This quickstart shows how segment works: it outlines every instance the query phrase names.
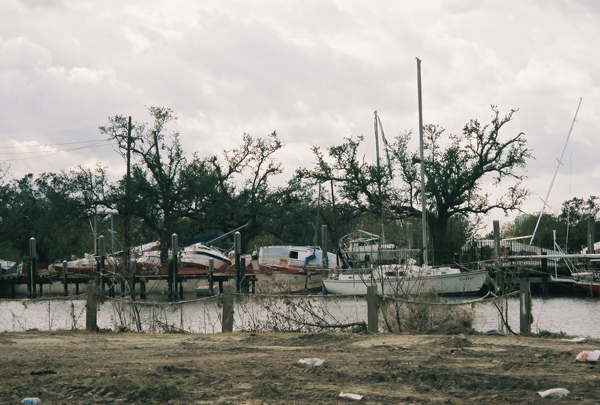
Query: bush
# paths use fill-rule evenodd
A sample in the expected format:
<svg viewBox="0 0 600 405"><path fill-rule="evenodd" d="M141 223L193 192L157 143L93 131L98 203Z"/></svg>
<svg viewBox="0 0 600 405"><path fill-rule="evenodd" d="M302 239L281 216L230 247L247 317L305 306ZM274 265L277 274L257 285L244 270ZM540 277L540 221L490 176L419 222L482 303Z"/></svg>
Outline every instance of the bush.
<svg viewBox="0 0 600 405"><path fill-rule="evenodd" d="M380 312L383 318L386 331L393 333L400 333L404 332L422 334L447 334L472 333L474 316L473 312L465 306L458 305L444 304L443 300L433 292L426 292L407 299L384 298L380 304Z"/></svg>

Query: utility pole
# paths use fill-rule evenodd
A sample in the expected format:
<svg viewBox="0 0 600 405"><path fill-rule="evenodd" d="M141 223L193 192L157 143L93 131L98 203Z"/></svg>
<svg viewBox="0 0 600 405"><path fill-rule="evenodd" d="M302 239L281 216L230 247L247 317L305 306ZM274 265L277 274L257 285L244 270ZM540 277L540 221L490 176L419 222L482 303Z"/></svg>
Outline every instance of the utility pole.
<svg viewBox="0 0 600 405"><path fill-rule="evenodd" d="M421 77L421 60L417 58L418 93L419 130L420 148L420 173L421 189L422 211L422 223L423 245L423 254L424 266L428 265L427 221L426 202L425 176L424 175L424 160L423 129L422 106Z"/></svg>
<svg viewBox="0 0 600 405"><path fill-rule="evenodd" d="M125 207L124 230L124 259L123 268L129 270L131 295L133 299L135 296L135 265L132 265L130 251L131 247L130 218L130 199L131 177L131 150L132 138L131 134L132 130L132 120L130 115L128 121L127 149L126 152L126 172Z"/></svg>

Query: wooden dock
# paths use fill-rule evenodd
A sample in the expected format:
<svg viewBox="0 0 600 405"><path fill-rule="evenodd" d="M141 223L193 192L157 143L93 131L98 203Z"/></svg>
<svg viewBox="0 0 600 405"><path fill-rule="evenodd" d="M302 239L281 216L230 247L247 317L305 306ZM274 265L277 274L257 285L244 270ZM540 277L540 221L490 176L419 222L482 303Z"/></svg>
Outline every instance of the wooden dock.
<svg viewBox="0 0 600 405"><path fill-rule="evenodd" d="M38 273L34 277L32 284L28 274L5 274L0 276L0 293L12 299L16 298L16 287L24 285L28 286L27 298L36 298L43 295L45 287L55 284L63 284L64 296L80 294L80 286L94 282L101 286L102 292L112 297L117 296L117 291L122 296L128 295L134 297L138 294L140 299L147 299L147 283L166 280L169 284L169 299L183 298L183 283L190 281L206 280L211 295L217 293L222 294L224 290L224 284L235 278L235 275L227 274L202 274L178 276L174 278L164 275L139 275L125 278L121 275L110 275L102 274L101 278L96 275L92 276L71 274L66 275ZM247 292L255 293L256 277L252 275L246 275ZM70 287L74 285L74 292Z"/></svg>

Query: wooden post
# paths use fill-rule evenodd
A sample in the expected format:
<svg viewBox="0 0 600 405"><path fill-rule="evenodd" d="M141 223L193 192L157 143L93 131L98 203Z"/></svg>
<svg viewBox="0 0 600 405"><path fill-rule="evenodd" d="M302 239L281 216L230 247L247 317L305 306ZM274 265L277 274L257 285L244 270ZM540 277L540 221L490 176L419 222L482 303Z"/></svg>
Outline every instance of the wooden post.
<svg viewBox="0 0 600 405"><path fill-rule="evenodd" d="M234 235L235 262L236 262L235 278L236 288L236 292L239 293L241 292L241 264L240 260L241 254L241 235L238 230Z"/></svg>
<svg viewBox="0 0 600 405"><path fill-rule="evenodd" d="M130 271L129 275L130 281L129 279L131 298L133 300L135 300L136 282L136 261L132 260L130 255L129 270Z"/></svg>
<svg viewBox="0 0 600 405"><path fill-rule="evenodd" d="M548 280L550 276L548 269L548 259L542 257L541 262L541 266L542 288L542 292L547 295L548 289ZM547 252L542 252L541 255L543 256L547 255Z"/></svg>
<svg viewBox="0 0 600 405"><path fill-rule="evenodd" d="M327 253L328 249L328 240L327 225L322 225L321 229L322 245L322 266L325 271L329 268L328 255Z"/></svg>
<svg viewBox="0 0 600 405"><path fill-rule="evenodd" d="M213 274L214 274L214 259L209 259L209 272L208 279L209 295L212 296L214 295Z"/></svg>
<svg viewBox="0 0 600 405"><path fill-rule="evenodd" d="M66 260L62 262L63 274L64 294L64 296L68 296L69 295L68 284L68 264Z"/></svg>
<svg viewBox="0 0 600 405"><path fill-rule="evenodd" d="M531 334L532 312L532 305L531 298L530 283L529 279L520 279L520 328L521 334L527 335Z"/></svg>
<svg viewBox="0 0 600 405"><path fill-rule="evenodd" d="M231 284L224 287L223 304L222 329L223 334L224 333L233 331L234 303L234 288Z"/></svg>
<svg viewBox="0 0 600 405"><path fill-rule="evenodd" d="M36 297L37 268L36 238L31 237L29 241L29 250L30 258L28 290L28 297L35 299Z"/></svg>
<svg viewBox="0 0 600 405"><path fill-rule="evenodd" d="M173 277L172 281L173 285L173 293L174 297L177 297L178 270L178 254L179 250L178 239L178 235L175 233L173 233L171 238L172 252Z"/></svg>
<svg viewBox="0 0 600 405"><path fill-rule="evenodd" d="M246 260L244 257L240 257L240 289L242 293L248 293L249 291L249 286L248 282L246 278Z"/></svg>
<svg viewBox="0 0 600 405"><path fill-rule="evenodd" d="M376 284L371 286L367 286L367 296L366 296L368 308L368 331L374 333L378 333L378 303L377 288Z"/></svg>
<svg viewBox="0 0 600 405"><path fill-rule="evenodd" d="M146 281L144 278L140 278L140 298L142 299L146 299Z"/></svg>
<svg viewBox="0 0 600 405"><path fill-rule="evenodd" d="M500 257L500 230L499 221L494 219L493 224L494 245L494 257L497 261Z"/></svg>
<svg viewBox="0 0 600 405"><path fill-rule="evenodd" d="M104 267L105 263L104 264L105 254L104 241L104 237L103 235L99 237L98 244L98 251L97 274L97 283L98 285L102 285L102 276L104 271Z"/></svg>
<svg viewBox="0 0 600 405"><path fill-rule="evenodd" d="M98 330L97 323L98 299L99 297L99 286L94 282L90 282L87 286L86 318L86 330L89 331L94 332Z"/></svg>

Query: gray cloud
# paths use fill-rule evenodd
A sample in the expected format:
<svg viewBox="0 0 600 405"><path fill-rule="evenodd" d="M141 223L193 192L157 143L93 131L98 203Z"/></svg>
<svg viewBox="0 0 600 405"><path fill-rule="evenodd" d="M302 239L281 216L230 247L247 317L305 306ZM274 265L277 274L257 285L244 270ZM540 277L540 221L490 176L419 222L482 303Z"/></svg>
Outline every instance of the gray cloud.
<svg viewBox="0 0 600 405"><path fill-rule="evenodd" d="M100 2L16 0L0 3L0 143L14 154L1 155L15 176L67 169L77 164L93 166L97 160L108 166L115 177L123 173L122 159L108 145L34 158L32 152L63 149L58 146L39 146L69 141L90 141L101 137L96 128L115 114L132 115L135 121L148 121L146 106L169 106L180 116L176 128L188 153L218 153L239 143L244 132L261 137L276 129L287 146L280 155L289 175L296 166L312 164L311 147L338 144L344 137L363 134L368 140L363 152L373 158L372 131L373 110L378 110L389 138L417 126L415 56L423 60L425 121L441 125L456 134L471 117L486 122L490 117L490 104L498 105L501 111L519 108L507 135L524 131L536 158L530 165L527 186L545 196L580 96L584 101L568 147L569 165L563 167L551 198L559 202L574 196L597 195L600 172L596 142L600 118L599 63L595 55L600 35L596 17L600 8L592 1L484 2L473 0L428 1L417 3L378 1L369 3L341 1L239 2L195 1ZM539 210L537 197L526 208Z"/></svg>

